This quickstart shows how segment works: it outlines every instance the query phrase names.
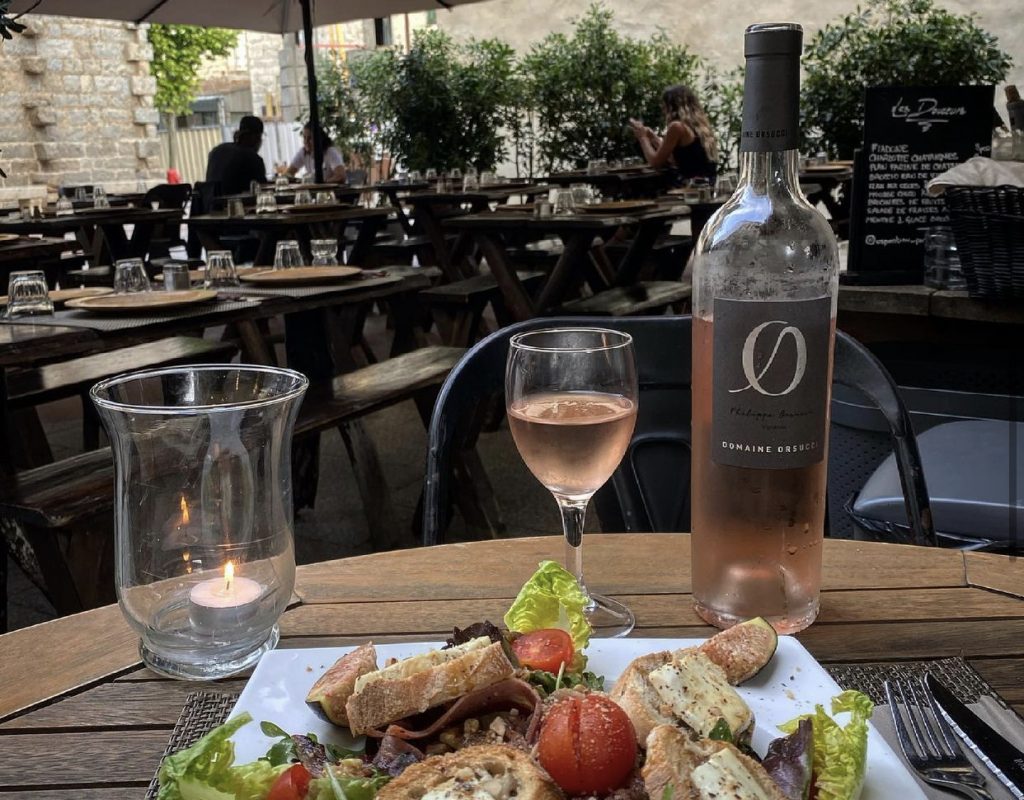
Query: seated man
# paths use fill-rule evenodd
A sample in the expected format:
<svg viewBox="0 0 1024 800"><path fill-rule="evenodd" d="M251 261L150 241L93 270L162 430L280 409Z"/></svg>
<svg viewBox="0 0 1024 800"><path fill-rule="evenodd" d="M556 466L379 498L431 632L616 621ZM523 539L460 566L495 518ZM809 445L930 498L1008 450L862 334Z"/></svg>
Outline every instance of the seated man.
<svg viewBox="0 0 1024 800"><path fill-rule="evenodd" d="M254 116L245 116L241 119L233 142L226 142L216 146L209 153L205 181L218 184L218 193L223 196L248 192L252 181L265 182L267 177L264 161L258 154L262 141L264 127L262 121Z"/></svg>

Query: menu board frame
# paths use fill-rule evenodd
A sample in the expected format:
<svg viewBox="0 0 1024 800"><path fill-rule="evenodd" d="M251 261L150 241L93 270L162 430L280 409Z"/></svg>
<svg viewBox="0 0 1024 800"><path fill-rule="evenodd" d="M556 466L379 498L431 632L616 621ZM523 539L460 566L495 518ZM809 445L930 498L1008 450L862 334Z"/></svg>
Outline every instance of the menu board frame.
<svg viewBox="0 0 1024 800"><path fill-rule="evenodd" d="M868 87L865 91L864 147L855 157L851 204L850 242L848 268L842 279L846 283L866 285L923 284L924 231L930 226L949 223L943 200L926 196L925 185L930 179L973 156L991 156L993 85L910 87L896 86Z"/></svg>

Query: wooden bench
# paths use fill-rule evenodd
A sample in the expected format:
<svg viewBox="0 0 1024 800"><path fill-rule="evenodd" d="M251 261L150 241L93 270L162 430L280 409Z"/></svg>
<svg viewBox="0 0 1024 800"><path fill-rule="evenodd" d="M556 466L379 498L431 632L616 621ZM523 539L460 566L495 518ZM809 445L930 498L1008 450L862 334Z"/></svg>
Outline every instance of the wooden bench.
<svg viewBox="0 0 1024 800"><path fill-rule="evenodd" d="M462 280L435 286L418 292L418 299L431 313L444 342L453 346L467 347L488 332L483 329L483 314L489 304L493 306L497 321L502 325L509 324L513 321L509 316L502 301L502 294L495 277L490 274L483 274ZM518 278L531 296L542 282L546 273L534 270L530 271L518 271Z"/></svg>
<svg viewBox="0 0 1024 800"><path fill-rule="evenodd" d="M69 613L113 601L113 462L109 448L102 448L0 479L0 521L19 563L44 590L59 613ZM376 546L382 550L395 545L400 533L394 519L388 488L373 448L361 427L361 417L408 399L416 400L421 416L428 420L437 391L465 350L458 348L436 346L423 348L335 377L331 382L312 386L305 396L295 427L296 438L338 427L350 457Z"/></svg>
<svg viewBox="0 0 1024 800"><path fill-rule="evenodd" d="M592 296L571 301L564 304L550 315L603 315L617 317L656 313L670 308L677 313L685 311L692 294L691 284L673 281L643 281L627 287L620 287L604 290Z"/></svg>
<svg viewBox="0 0 1024 800"><path fill-rule="evenodd" d="M86 450L98 446L99 423L88 395L89 390L99 380L125 372L184 364L230 362L238 352L234 343L213 341L197 337L179 336L33 368L10 372L7 377L8 405L14 410L35 406L77 395L81 397L83 413L83 443Z"/></svg>

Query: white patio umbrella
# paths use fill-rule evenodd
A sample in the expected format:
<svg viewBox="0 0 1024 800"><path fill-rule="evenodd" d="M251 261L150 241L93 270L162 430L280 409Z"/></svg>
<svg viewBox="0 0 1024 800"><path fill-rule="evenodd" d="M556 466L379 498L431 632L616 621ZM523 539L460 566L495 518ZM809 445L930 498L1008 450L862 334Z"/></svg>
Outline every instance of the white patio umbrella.
<svg viewBox="0 0 1024 800"><path fill-rule="evenodd" d="M14 16L30 13L156 23L195 25L205 27L220 27L276 33L286 33L304 30L305 42L311 42L314 16L318 24L330 24L349 20L376 18L418 10L445 9L481 0L13 0L9 13ZM313 125L319 128L319 115L316 102L317 86L312 47L305 47L305 55L310 101L310 117ZM314 136L314 159L317 181L322 181L322 143Z"/></svg>

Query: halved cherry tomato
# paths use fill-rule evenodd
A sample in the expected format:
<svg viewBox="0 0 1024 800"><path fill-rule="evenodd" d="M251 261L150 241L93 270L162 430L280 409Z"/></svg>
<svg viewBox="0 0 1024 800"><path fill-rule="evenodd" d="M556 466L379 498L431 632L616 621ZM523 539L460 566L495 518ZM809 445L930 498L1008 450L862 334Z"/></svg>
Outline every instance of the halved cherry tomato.
<svg viewBox="0 0 1024 800"><path fill-rule="evenodd" d="M542 722L538 744L538 757L541 764L568 795L605 794L624 785L635 766L637 747L633 725L623 709L607 697L592 694L571 697L558 701L546 712Z"/></svg>
<svg viewBox="0 0 1024 800"><path fill-rule="evenodd" d="M527 668L546 671L557 674L563 663L568 667L573 659L574 649L571 637L566 631L559 629L542 629L521 635L513 641L512 649L521 664Z"/></svg>
<svg viewBox="0 0 1024 800"><path fill-rule="evenodd" d="M311 780L310 774L304 765L297 763L279 776L272 785L266 800L305 800Z"/></svg>

